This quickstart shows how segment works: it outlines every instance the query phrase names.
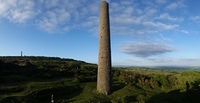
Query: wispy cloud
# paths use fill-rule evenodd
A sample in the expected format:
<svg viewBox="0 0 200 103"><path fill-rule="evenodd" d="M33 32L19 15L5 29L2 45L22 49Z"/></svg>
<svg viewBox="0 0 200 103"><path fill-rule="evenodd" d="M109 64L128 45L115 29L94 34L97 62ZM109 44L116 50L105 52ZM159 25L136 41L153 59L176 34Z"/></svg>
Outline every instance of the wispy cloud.
<svg viewBox="0 0 200 103"><path fill-rule="evenodd" d="M77 0L73 1L69 0L0 0L0 16L9 20L14 23L22 24L30 24L30 23L34 24L39 28L50 33L65 32L75 29L80 28L87 28L89 32L95 33L98 31L99 15L99 5L101 1L96 0L92 1L86 0ZM107 0L109 3L111 31L111 34L124 35L130 35L147 34L158 33L158 29L159 31L172 30L181 27L177 24L173 22L178 21L183 21L184 19L180 17L174 17L169 14L171 13L161 13L161 10L157 9L160 7L156 3L167 5L166 9L174 10L185 5L182 1L172 2L172 3L166 0L157 0L153 2L155 3L129 0L116 2L117 1L111 1ZM163 22L163 20L167 20L170 22Z"/></svg>
<svg viewBox="0 0 200 103"><path fill-rule="evenodd" d="M186 30L180 30L178 31L185 34L189 34L190 32Z"/></svg>
<svg viewBox="0 0 200 103"><path fill-rule="evenodd" d="M175 51L175 48L171 46L165 44L152 42L126 42L122 47L120 51L124 53L125 53L139 57L145 58L147 57L159 55L164 53L171 52Z"/></svg>
<svg viewBox="0 0 200 103"><path fill-rule="evenodd" d="M168 1L166 0L156 0L156 3L163 4L164 4Z"/></svg>
<svg viewBox="0 0 200 103"><path fill-rule="evenodd" d="M178 8L182 8L185 7L185 3L184 5L183 0L178 0L180 1L176 1L169 4L169 5L165 8L169 10L174 10Z"/></svg>
<svg viewBox="0 0 200 103"><path fill-rule="evenodd" d="M124 64L119 66L122 66L124 65L129 66L134 66L132 65L137 66L183 66L181 67L186 66L200 66L199 64L200 60L200 59L194 58L176 58L159 57L155 58L149 58L144 60L144 59L137 58L137 60L131 59L124 60L122 61L118 61L117 63L113 64L117 66L120 64Z"/></svg>
<svg viewBox="0 0 200 103"><path fill-rule="evenodd" d="M198 15L196 16L194 16L190 17L190 19L198 23L200 22L200 16Z"/></svg>
<svg viewBox="0 0 200 103"><path fill-rule="evenodd" d="M143 25L147 26L154 27L157 29L157 28L161 30L167 30L174 29L180 26L176 24L166 24L159 22L143 22Z"/></svg>
<svg viewBox="0 0 200 103"><path fill-rule="evenodd" d="M180 22L184 20L182 17L171 17L168 13L164 13L162 14L158 17L156 18L161 19L172 21L180 21Z"/></svg>
<svg viewBox="0 0 200 103"><path fill-rule="evenodd" d="M22 24L30 23L29 21L37 26L43 30L49 32L49 33L64 32L68 31L73 28L80 27L85 23L87 22L88 23L87 19L92 17L95 16L99 15L98 10L99 12L99 5L100 1L96 1L78 0L74 1L66 0L36 0L38 1L32 0L0 0L0 17L6 18L7 19L14 23L20 24L24 23ZM93 24L95 23L92 23L91 27L95 26ZM91 22L93 22L92 19Z"/></svg>
<svg viewBox="0 0 200 103"><path fill-rule="evenodd" d="M149 59L149 61L147 62L149 62L155 66L155 65L160 66L200 66L199 64L200 60L200 59L194 58L156 58L154 59Z"/></svg>
<svg viewBox="0 0 200 103"><path fill-rule="evenodd" d="M74 29L84 27L84 28L89 26L92 27L96 27L97 30L97 28L95 24L98 19L94 19L98 13L99 9L99 7L97 6L99 2L97 1L92 1L90 6L88 3L90 1L84 0L71 1L69 0L54 0L48 1L50 0L44 0L42 4L44 5L46 9L42 9L44 13L45 14L41 14L41 18L38 18L37 21L37 25L43 30L50 32L66 32L72 29ZM89 32L91 30L90 28ZM48 3L51 2L50 4ZM88 21L89 20L91 21Z"/></svg>
<svg viewBox="0 0 200 103"><path fill-rule="evenodd" d="M71 16L69 12L68 12L64 9L63 8L61 9L55 8L57 9L50 10L52 11L47 11L40 20L37 21L37 25L42 29L48 32L52 32L56 31L61 32L60 30L63 30L59 28L64 28L66 27L68 22L69 22L71 17L69 16ZM69 29L63 29L64 31Z"/></svg>
<svg viewBox="0 0 200 103"><path fill-rule="evenodd" d="M160 6L150 2L135 2L130 0L129 3L111 2L110 6L110 10L111 28L111 34L126 35L131 35L146 34L144 35L159 33L157 32L162 32L171 30L172 31L180 28L181 26L178 24L184 20L184 18L182 17L178 17L170 15L170 13L166 12L165 8L161 7L157 7ZM172 8L175 10L179 8L181 8L180 7L172 6L176 4L177 5L181 4L181 7L185 6L183 5L185 4L181 1L177 2L169 2L166 0L157 0L154 2L161 4L166 4L170 8L169 4L170 5L172 5L171 10ZM163 8L163 11L165 11L165 13L161 13L162 9L159 10L158 8ZM141 8L141 6L144 6L144 8Z"/></svg>
<svg viewBox="0 0 200 103"><path fill-rule="evenodd" d="M40 12L36 10L34 10L35 5L33 1L29 0L0 0L0 16L4 17L4 18L8 19L12 22L17 23L24 23L34 17Z"/></svg>

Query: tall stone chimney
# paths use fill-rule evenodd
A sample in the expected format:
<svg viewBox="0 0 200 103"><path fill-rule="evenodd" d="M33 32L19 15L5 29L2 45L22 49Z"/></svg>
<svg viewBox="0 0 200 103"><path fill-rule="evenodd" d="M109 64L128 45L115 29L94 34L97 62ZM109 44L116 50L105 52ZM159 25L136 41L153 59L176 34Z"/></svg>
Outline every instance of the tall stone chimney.
<svg viewBox="0 0 200 103"><path fill-rule="evenodd" d="M106 94L107 95L111 93L112 84L111 69L111 56L110 39L110 32L109 15L109 6L107 2L106 1L102 1L100 7L100 26L99 47L98 64L98 69L97 86L97 91L100 93Z"/></svg>

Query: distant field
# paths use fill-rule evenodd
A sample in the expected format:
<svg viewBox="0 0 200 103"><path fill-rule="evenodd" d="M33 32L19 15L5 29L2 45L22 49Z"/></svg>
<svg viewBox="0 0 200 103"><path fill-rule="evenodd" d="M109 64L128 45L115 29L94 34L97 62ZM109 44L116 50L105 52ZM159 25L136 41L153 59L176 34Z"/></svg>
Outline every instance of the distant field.
<svg viewBox="0 0 200 103"><path fill-rule="evenodd" d="M102 94L99 94L96 90L96 85L97 65L71 59L64 59L52 57L0 57L0 103L50 103L52 94L55 103L118 103L183 103L196 103L200 102L200 72L194 69L190 70L173 70L145 68L141 67L121 68L113 68L112 74L113 76L113 93L107 96Z"/></svg>

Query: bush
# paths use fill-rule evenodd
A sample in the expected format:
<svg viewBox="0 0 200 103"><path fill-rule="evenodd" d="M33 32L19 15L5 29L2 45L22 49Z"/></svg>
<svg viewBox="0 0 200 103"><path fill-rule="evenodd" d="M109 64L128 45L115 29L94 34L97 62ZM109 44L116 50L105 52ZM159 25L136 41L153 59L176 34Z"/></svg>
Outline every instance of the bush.
<svg viewBox="0 0 200 103"><path fill-rule="evenodd" d="M136 97L136 98L139 103L145 103L145 96L141 94Z"/></svg>
<svg viewBox="0 0 200 103"><path fill-rule="evenodd" d="M200 76L200 72L196 71L185 71L181 73L181 76L195 76L199 77Z"/></svg>
<svg viewBox="0 0 200 103"><path fill-rule="evenodd" d="M154 80L158 82L159 86L159 87L164 86L169 86L169 82L168 81L167 76L166 76L162 74L157 74L154 76Z"/></svg>

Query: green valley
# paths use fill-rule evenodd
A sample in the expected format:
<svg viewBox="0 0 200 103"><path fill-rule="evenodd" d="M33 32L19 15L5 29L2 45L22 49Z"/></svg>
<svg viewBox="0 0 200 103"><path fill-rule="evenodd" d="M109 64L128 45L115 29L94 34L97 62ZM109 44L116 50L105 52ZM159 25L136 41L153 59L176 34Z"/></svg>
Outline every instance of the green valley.
<svg viewBox="0 0 200 103"><path fill-rule="evenodd" d="M192 103L196 103L200 102L200 72L196 70L172 70L154 69L142 67L138 67L124 68L113 67L112 72L112 86L113 92L109 95L100 94L96 91L97 69L97 65L76 60L63 58L53 57L44 57L28 56L20 57L7 56L3 57L0 57L0 103L51 103L51 99L53 99L55 103Z"/></svg>

